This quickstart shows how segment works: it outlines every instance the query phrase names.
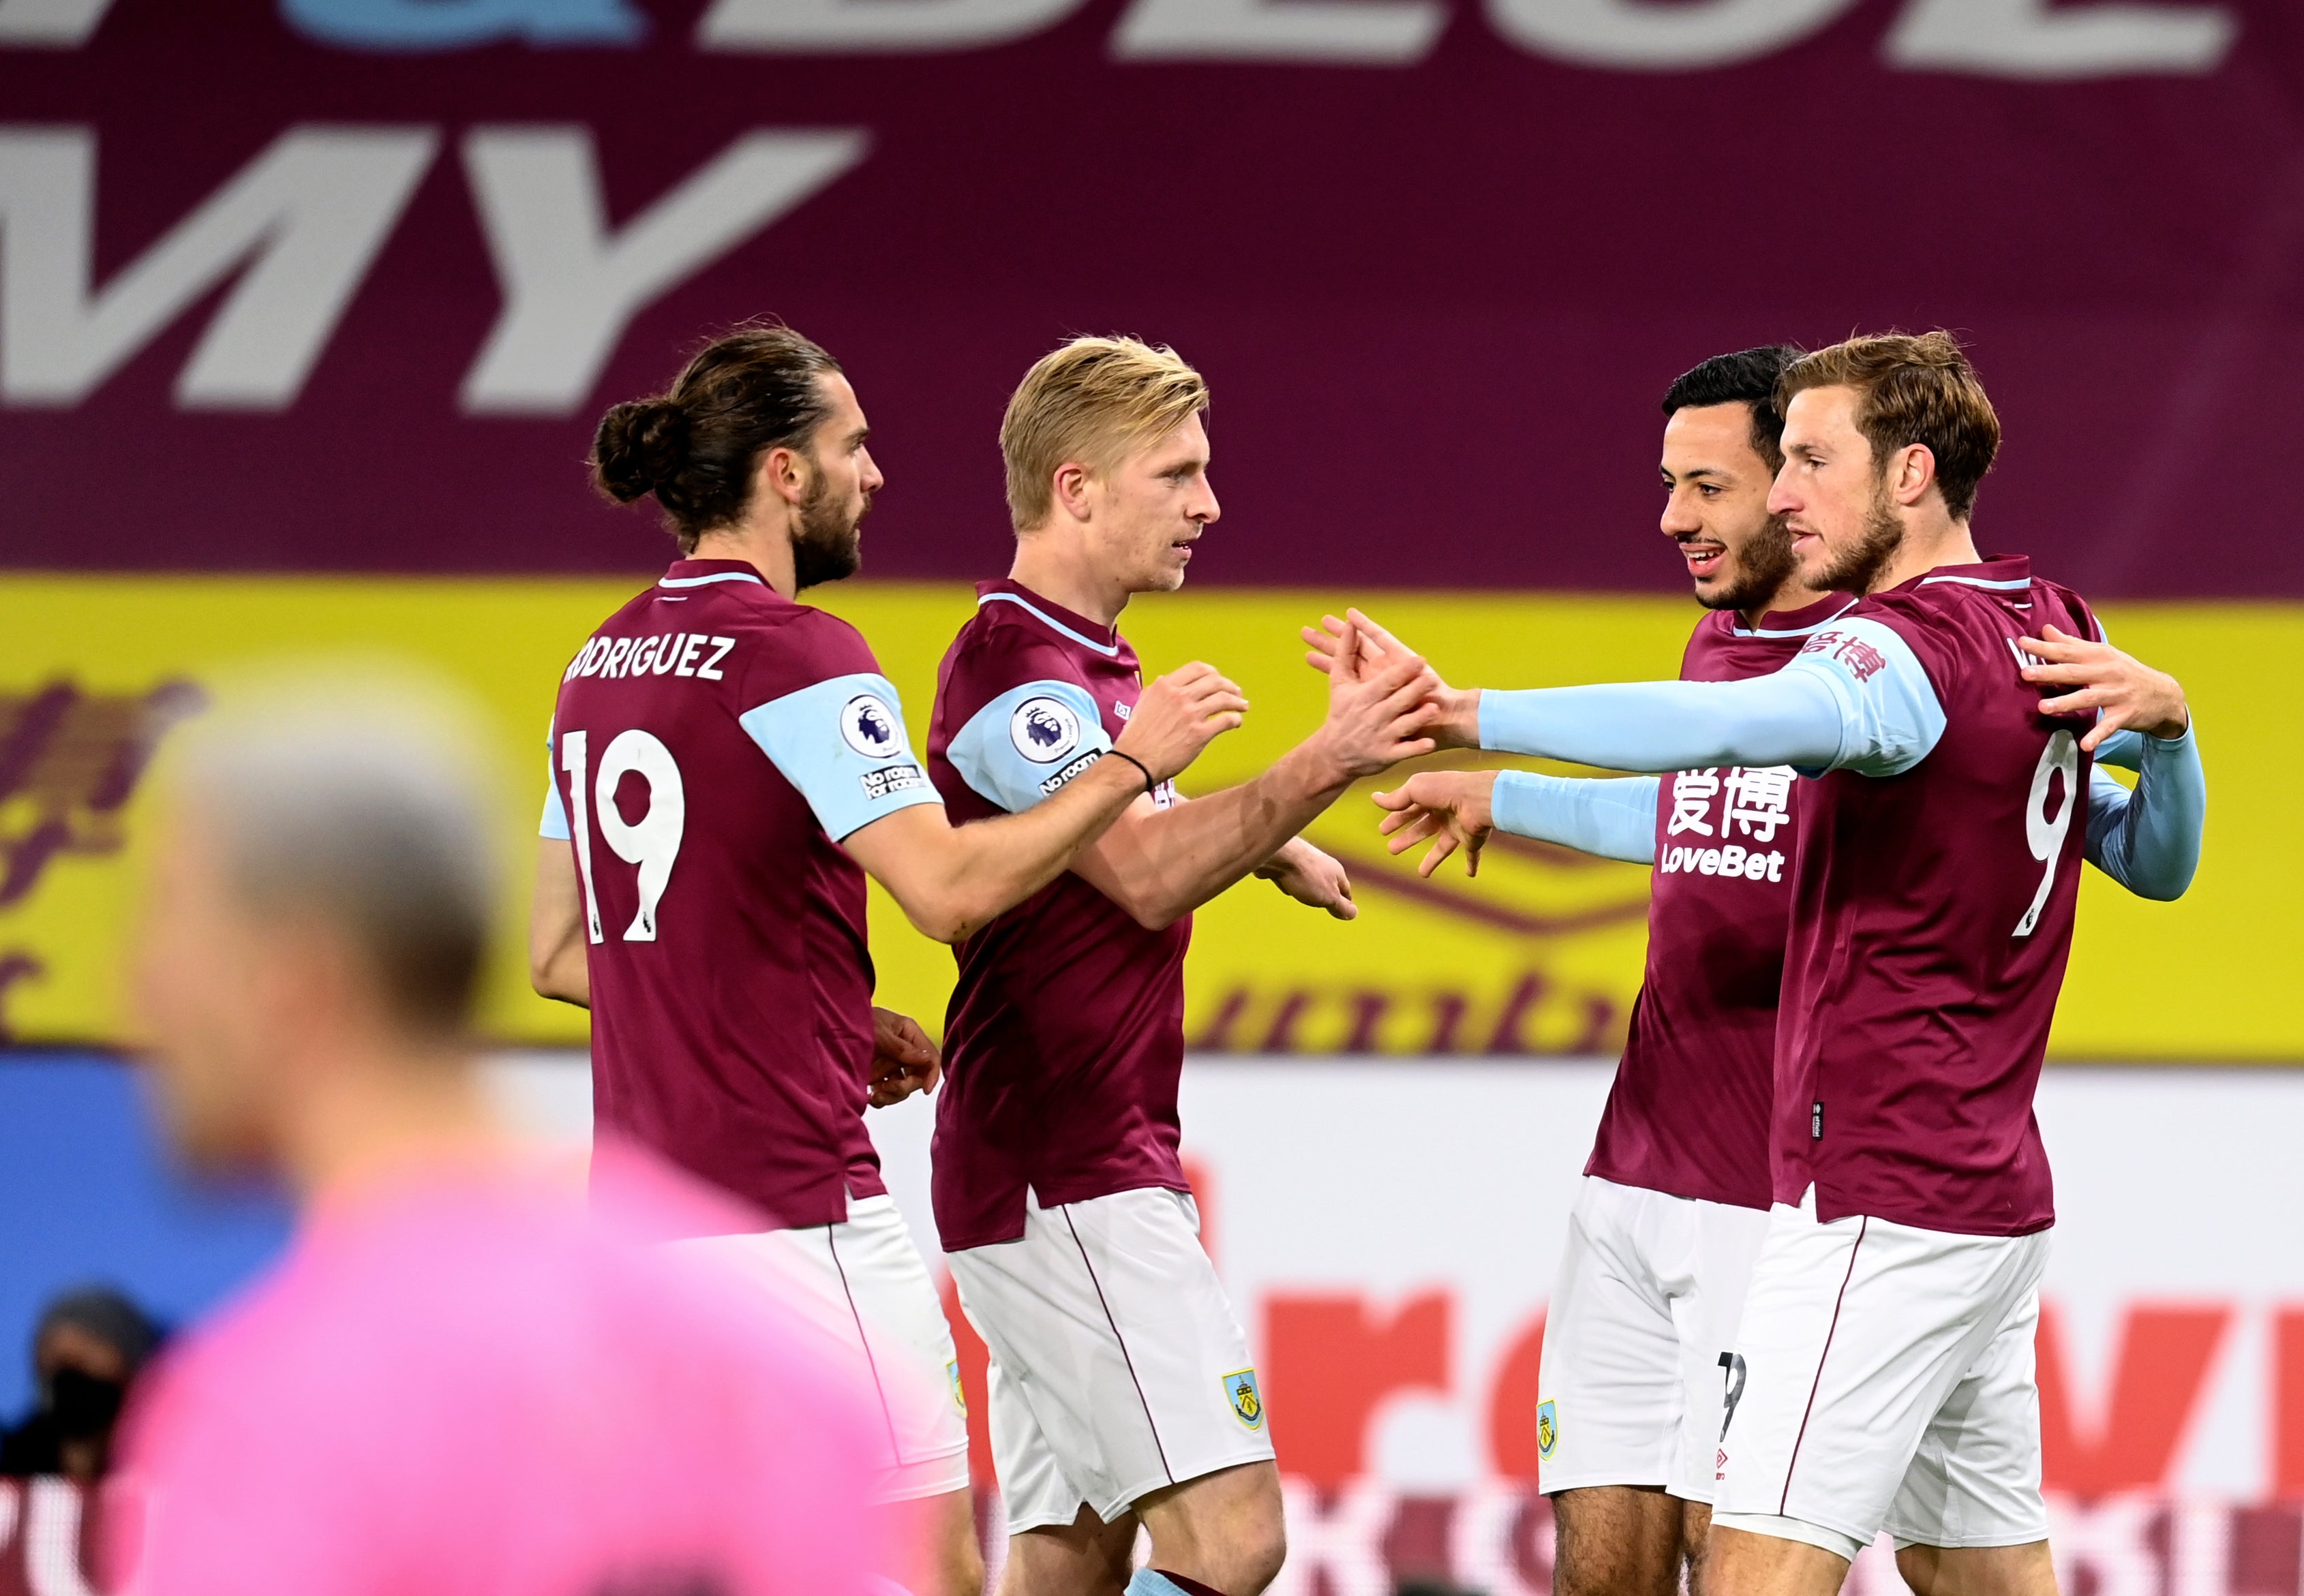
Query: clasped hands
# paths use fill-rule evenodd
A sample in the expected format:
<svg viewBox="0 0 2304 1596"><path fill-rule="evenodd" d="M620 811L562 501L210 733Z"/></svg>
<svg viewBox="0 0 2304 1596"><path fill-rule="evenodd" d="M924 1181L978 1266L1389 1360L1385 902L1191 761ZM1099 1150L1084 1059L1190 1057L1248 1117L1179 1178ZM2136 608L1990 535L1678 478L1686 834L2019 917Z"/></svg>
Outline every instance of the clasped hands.
<svg viewBox="0 0 2304 1596"><path fill-rule="evenodd" d="M1303 628L1308 663L1332 678L1368 679L1406 670L1411 661L1419 700L1412 712L1419 743L1393 754L1394 760L1444 747L1478 747L1478 689L1453 689L1414 652L1355 607L1342 618L1324 615L1320 628ZM1419 865L1419 875L1427 877L1460 848L1465 853L1468 874L1477 875L1480 852L1494 827L1491 797L1497 772L1428 771L1412 773L1397 790L1376 792L1374 800L1388 812L1378 825L1395 857L1428 840L1432 844Z"/></svg>

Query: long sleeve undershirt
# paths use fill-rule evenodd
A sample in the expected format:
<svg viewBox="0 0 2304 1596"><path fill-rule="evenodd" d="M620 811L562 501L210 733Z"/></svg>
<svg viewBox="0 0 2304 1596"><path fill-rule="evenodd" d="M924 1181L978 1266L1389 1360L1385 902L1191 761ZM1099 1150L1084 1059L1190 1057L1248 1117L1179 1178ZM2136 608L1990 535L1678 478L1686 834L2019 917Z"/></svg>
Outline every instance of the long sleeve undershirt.
<svg viewBox="0 0 2304 1596"><path fill-rule="evenodd" d="M1626 770L1663 772L1732 764L1756 768L1786 764L1812 773L1839 767L1874 776L1895 775L1920 763L1944 732L1944 714L1922 667L1900 636L1876 622L1855 619L1837 627L1869 650L1805 654L1770 676L1730 682L1655 682L1483 694L1479 712L1482 747ZM2092 863L2141 897L2173 899L2187 888L2197 868L2205 810L2205 777L2190 730L2177 739L2140 738L2126 730L2107 739L2099 762L2139 764L2142 777L2134 794L2100 773L2089 784L2087 850ZM1651 863L1660 783L1656 779L1574 780L1507 772L1497 783L1492 807L1499 828L1609 857Z"/></svg>

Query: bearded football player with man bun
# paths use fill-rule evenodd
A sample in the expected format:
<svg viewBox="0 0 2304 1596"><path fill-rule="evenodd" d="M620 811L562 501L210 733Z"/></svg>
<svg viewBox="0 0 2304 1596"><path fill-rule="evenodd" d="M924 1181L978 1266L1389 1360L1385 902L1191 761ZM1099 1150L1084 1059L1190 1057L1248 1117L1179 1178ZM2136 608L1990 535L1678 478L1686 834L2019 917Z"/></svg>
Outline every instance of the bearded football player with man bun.
<svg viewBox="0 0 2304 1596"><path fill-rule="evenodd" d="M1152 784L1171 779L1247 709L1232 683L1197 663L1152 684L1122 736L1030 815L956 827L912 754L894 690L854 627L797 596L859 569L859 523L882 482L856 393L829 353L787 327L743 328L707 344L665 394L614 407L598 429L596 481L618 502L656 497L680 551L665 577L604 622L565 671L551 730L551 775L530 939L536 990L592 1009L595 1121L750 1202L758 1229L687 1239L683 1246L772 1284L878 1392L885 1423L878 1491L902 1518L927 1509L926 1555L889 1573L922 1596L977 1596L981 1588L955 1355L936 1291L880 1176L863 1110L935 1085L936 1050L909 1019L873 1009L864 876L878 879L917 926L940 940L961 941L1057 877Z"/></svg>

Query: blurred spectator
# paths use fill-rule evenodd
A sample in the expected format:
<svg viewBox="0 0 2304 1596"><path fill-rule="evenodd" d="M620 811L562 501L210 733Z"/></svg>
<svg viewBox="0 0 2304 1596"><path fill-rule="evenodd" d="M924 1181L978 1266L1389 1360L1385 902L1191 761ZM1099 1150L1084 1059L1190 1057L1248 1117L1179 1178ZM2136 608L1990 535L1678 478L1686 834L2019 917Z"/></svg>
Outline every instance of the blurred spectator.
<svg viewBox="0 0 2304 1596"><path fill-rule="evenodd" d="M33 1338L32 1352L38 1404L22 1423L0 1433L0 1476L62 1475L84 1483L99 1480L110 1467L113 1431L129 1389L161 1339L158 1328L128 1296L106 1286L88 1286L58 1296L43 1311Z"/></svg>
<svg viewBox="0 0 2304 1596"><path fill-rule="evenodd" d="M208 723L186 741L158 844L138 971L160 1109L177 1147L198 1166L275 1171L297 1195L300 1229L282 1265L164 1358L129 1418L123 1477L149 1504L142 1542L116 1530L106 1574L149 1596L322 1596L393 1590L436 1596L843 1596L863 1590L874 1556L865 1509L870 1418L861 1398L765 1296L739 1296L640 1237L682 1229L718 1200L613 1144L596 1154L599 1212L587 1211L582 1170L539 1163L498 1138L463 1043L497 892L479 784L443 730L409 718L402 693L349 689L276 700Z"/></svg>

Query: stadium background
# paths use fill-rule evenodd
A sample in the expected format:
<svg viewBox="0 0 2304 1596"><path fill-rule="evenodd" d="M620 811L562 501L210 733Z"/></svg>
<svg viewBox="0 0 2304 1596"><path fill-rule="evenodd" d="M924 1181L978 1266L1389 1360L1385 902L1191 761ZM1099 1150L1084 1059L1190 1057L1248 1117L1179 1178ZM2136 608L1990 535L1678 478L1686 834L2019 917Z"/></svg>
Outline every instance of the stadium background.
<svg viewBox="0 0 2304 1596"><path fill-rule="evenodd" d="M599 408L663 383L702 330L775 312L829 345L857 380L890 483L867 527L868 578L823 596L871 638L923 735L937 655L1006 552L994 430L1004 393L1029 359L1071 332L1127 331L1173 343L1210 376L1220 521L1182 595L1139 602L1124 623L1151 670L1203 656L1241 680L1256 709L1186 780L1210 788L1250 775L1320 713L1294 629L1346 601L1370 607L1459 680L1525 685L1672 672L1693 612L1655 521L1656 396L1697 358L1760 341L1944 323L1968 335L2009 432L1978 532L2098 599L2115 639L2186 680L2215 790L2205 867L2181 904L2141 905L2090 876L2041 1110L2063 1186L2046 1422L2071 1590L2107 1596L2297 1596L2304 1490L2304 1082L2292 802L2304 779L2283 697L2304 632L2291 426L2304 339L2304 55L2291 7L1994 0L0 0L0 1411L23 1401L22 1333L54 1286L110 1272L178 1316L212 1303L279 1245L275 1199L182 1190L155 1155L125 1070L120 969L148 799L134 726L190 713L233 670L330 651L412 657L467 687L501 735L507 847L531 835L558 670L668 550L645 517L591 499L580 464ZM1188 1141L1207 1182L1218 1254L1268 1372L1302 1578L1343 1594L1427 1573L1504 1592L1542 1583L1540 1521L1523 1513L1534 1341L1564 1206L1639 973L1645 873L1534 847L1498 848L1478 882L1420 882L1383 856L1359 794L1312 833L1353 866L1364 916L1338 926L1248 882L1200 915L1190 971ZM581 1017L527 994L513 891L487 1008L508 1104L542 1136L582 1135ZM875 897L883 1001L936 1021L951 964ZM0 1583L33 1582L35 1532L63 1533L64 1498L0 1495ZM903 1110L877 1126L916 1214L923 1119Z"/></svg>

